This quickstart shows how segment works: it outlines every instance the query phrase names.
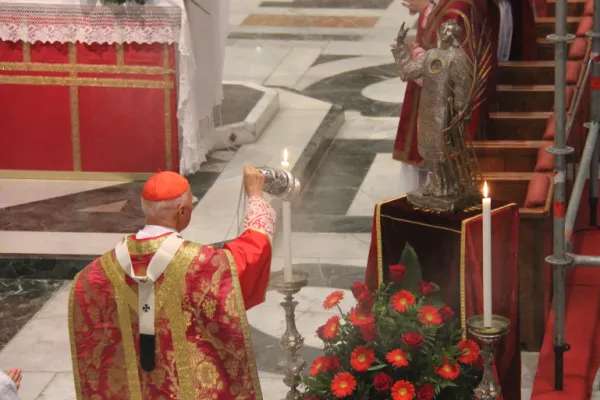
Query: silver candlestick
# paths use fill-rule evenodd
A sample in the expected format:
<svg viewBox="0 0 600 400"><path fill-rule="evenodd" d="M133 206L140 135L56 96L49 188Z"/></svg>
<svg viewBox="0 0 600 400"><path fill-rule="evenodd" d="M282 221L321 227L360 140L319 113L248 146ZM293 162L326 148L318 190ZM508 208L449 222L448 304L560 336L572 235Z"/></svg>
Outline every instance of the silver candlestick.
<svg viewBox="0 0 600 400"><path fill-rule="evenodd" d="M501 387L493 372L496 345L510 330L510 320L504 317L495 315L492 316L492 327L488 328L484 327L484 320L482 315L477 315L468 319L467 323L469 333L476 337L482 343L481 354L483 358L484 366L484 370L482 380L474 392L476 398L480 400L496 400L499 396L501 392Z"/></svg>
<svg viewBox="0 0 600 400"><path fill-rule="evenodd" d="M285 400L295 400L299 394L297 389L301 382L301 378L300 374L306 366L306 361L299 356L298 352L304 343L304 339L298 331L296 326L295 315L295 308L299 303L292 297L308 284L308 274L303 271L293 271L292 281L285 281L283 273L276 274L272 279L271 283L276 290L285 296L285 300L279 304L285 309L286 325L286 329L280 341L280 347L286 351L286 358L279 363L278 370L285 374L284 382L290 389Z"/></svg>

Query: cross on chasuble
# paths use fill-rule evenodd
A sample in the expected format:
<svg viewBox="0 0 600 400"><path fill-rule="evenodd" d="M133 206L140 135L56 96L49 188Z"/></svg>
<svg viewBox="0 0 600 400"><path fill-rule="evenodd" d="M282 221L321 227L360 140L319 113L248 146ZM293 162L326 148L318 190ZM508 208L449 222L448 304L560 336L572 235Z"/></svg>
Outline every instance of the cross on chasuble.
<svg viewBox="0 0 600 400"><path fill-rule="evenodd" d="M149 227L136 235L127 236L113 249L84 268L73 280L69 304L69 325L75 386L78 400L162 400L173 399L190 400L203 399L226 400L242 399L253 400L262 398L246 314L246 310L264 301L270 275L271 243L275 220L275 212L266 200L252 196L248 201L243 233L220 249L185 241L175 232L161 231L160 227ZM160 233L149 238L147 232Z"/></svg>

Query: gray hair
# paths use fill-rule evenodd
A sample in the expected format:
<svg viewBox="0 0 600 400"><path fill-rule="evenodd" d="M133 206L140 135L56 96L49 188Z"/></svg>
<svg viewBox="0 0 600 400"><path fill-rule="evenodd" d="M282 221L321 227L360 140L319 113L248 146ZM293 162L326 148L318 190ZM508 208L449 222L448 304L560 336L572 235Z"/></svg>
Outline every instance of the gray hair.
<svg viewBox="0 0 600 400"><path fill-rule="evenodd" d="M161 217L168 217L172 215L180 206L185 204L188 199L192 197L192 192L188 189L185 193L173 199L161 201L150 201L142 198L141 203L143 212L146 216Z"/></svg>

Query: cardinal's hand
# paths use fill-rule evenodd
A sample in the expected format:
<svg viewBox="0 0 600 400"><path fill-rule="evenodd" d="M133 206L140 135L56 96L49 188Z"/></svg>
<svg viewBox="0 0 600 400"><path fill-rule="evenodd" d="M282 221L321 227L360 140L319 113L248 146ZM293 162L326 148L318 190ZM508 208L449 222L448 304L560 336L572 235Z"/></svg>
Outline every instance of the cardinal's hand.
<svg viewBox="0 0 600 400"><path fill-rule="evenodd" d="M245 165L244 168L244 186L248 197L263 197L264 188L265 182L265 176L255 168Z"/></svg>

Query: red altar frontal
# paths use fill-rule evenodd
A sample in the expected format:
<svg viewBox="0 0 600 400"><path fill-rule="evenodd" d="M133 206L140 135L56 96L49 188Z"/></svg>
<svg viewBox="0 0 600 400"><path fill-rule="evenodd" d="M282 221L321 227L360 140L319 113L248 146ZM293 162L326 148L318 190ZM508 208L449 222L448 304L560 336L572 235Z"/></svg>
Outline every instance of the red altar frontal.
<svg viewBox="0 0 600 400"><path fill-rule="evenodd" d="M150 44L133 44L36 43L0 41L0 119L2 126L0 140L0 173L34 177L45 170L63 173L83 172L126 173L153 173L159 170L179 170L177 110L175 84L175 46L158 43Z"/></svg>
<svg viewBox="0 0 600 400"><path fill-rule="evenodd" d="M461 325L466 331L466 322L469 317L483 313L483 289L482 266L483 254L481 209L453 214L447 213L437 213L416 209L409 204L406 196L381 203L376 206L365 282L372 288L377 288L381 282L387 281L388 266L398 263L405 245L409 244L414 248L421 263L423 279L439 284L445 302L460 314ZM504 400L521 399L520 385L521 371L519 338L518 271L519 218L517 205L492 202L493 314L509 317L511 324L511 331L499 345L496 364Z"/></svg>

